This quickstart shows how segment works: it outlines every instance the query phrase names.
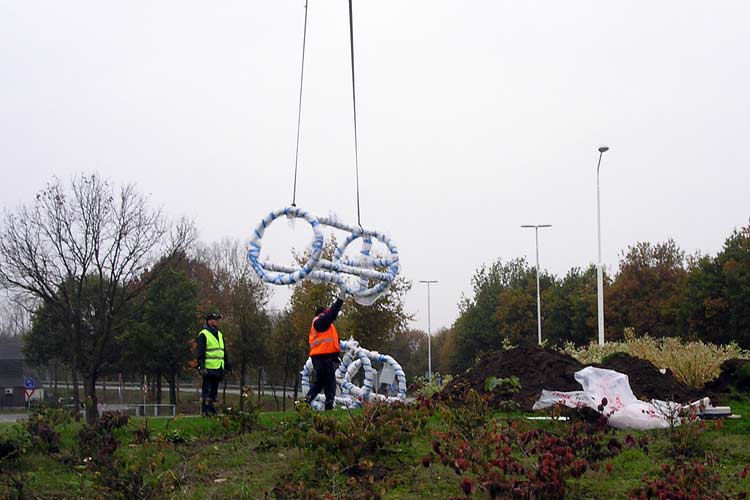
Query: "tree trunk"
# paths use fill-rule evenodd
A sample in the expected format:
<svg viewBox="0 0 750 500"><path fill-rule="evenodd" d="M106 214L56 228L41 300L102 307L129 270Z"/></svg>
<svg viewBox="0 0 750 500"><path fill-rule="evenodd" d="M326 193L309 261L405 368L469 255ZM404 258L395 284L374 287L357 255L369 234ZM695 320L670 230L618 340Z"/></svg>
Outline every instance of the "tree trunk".
<svg viewBox="0 0 750 500"><path fill-rule="evenodd" d="M286 411L286 406L287 398L286 394L288 378L288 368L285 364L284 372L283 385L282 411Z"/></svg>
<svg viewBox="0 0 750 500"><path fill-rule="evenodd" d="M280 408L280 406L276 392L275 385L272 381L272 377L269 377L269 383L271 387L272 391L272 393L275 403L277 412Z"/></svg>
<svg viewBox="0 0 750 500"><path fill-rule="evenodd" d="M262 383L262 379L263 367L259 365L258 370L257 391L257 403L259 407L261 403Z"/></svg>
<svg viewBox="0 0 750 500"><path fill-rule="evenodd" d="M53 374L54 379L53 380L53 396L55 399L55 407L59 404L58 381L58 374L59 364L56 360L54 363Z"/></svg>
<svg viewBox="0 0 750 500"><path fill-rule="evenodd" d="M96 394L96 386L97 376L94 372L85 377L84 380L84 392L86 399L86 420L89 425L94 425L98 419L98 408L97 406L98 402Z"/></svg>
<svg viewBox="0 0 750 500"><path fill-rule="evenodd" d="M73 394L75 410L76 419L80 418L80 410L81 406L80 391L79 386L77 369L74 366L71 370L71 374L73 389Z"/></svg>
<svg viewBox="0 0 750 500"><path fill-rule="evenodd" d="M246 363L243 358L240 364L240 401L239 405L240 411L244 411L244 404L245 402L243 397L244 389L246 385L246 377L247 367Z"/></svg>
<svg viewBox="0 0 750 500"><path fill-rule="evenodd" d="M162 401L162 389L161 391L162 375L161 370L157 370L155 383L156 399L156 403L161 405Z"/></svg>
<svg viewBox="0 0 750 500"><path fill-rule="evenodd" d="M170 404L176 405L177 403L176 379L176 374L174 370L170 370L168 375L169 393L169 400Z"/></svg>
<svg viewBox="0 0 750 500"><path fill-rule="evenodd" d="M226 409L227 404L226 403L226 395L227 379L225 375L223 382L222 399L222 404Z"/></svg>
<svg viewBox="0 0 750 500"><path fill-rule="evenodd" d="M295 375L294 384L293 395L294 393L294 400L296 401L298 400L299 386L299 377Z"/></svg>

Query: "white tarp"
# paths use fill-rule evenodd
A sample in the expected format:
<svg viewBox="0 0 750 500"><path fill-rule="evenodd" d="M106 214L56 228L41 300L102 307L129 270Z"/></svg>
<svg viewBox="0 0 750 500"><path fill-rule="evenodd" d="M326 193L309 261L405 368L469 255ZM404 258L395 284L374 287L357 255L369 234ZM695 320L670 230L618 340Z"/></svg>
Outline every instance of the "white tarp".
<svg viewBox="0 0 750 500"><path fill-rule="evenodd" d="M570 408L589 407L608 417L608 424L616 428L628 428L642 430L664 428L681 423L682 419L690 414L692 407L707 406L709 402L707 397L690 405L682 405L677 403L657 400L646 402L637 399L630 388L628 376L615 371L590 366L576 372L574 378L582 385L583 391L564 392L543 390L540 398L533 406L534 410L548 408L561 403Z"/></svg>

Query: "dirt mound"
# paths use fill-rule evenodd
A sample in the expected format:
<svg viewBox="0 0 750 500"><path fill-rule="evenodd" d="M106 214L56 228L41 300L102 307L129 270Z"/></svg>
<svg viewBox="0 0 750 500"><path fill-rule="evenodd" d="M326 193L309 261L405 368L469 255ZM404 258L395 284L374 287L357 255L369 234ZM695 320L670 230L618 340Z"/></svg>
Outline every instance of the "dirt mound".
<svg viewBox="0 0 750 500"><path fill-rule="evenodd" d="M453 378L440 394L441 399L459 404L463 401L468 390L473 389L481 394L485 394L484 386L486 378L492 376L499 378L518 377L521 387L519 393L512 398L522 410L530 410L541 394L542 389L561 391L574 391L581 390L581 386L574 378L574 373L585 366L569 355L536 346L526 346L492 353L485 356L473 367L466 372ZM645 400L656 399L690 403L714 392L688 386L678 380L668 371L663 375L657 367L648 361L622 353L618 353L607 358L605 362L596 366L617 371L628 375L631 388L636 397ZM505 399L499 392L493 392L489 404L496 406ZM738 365L731 373L741 369Z"/></svg>
<svg viewBox="0 0 750 500"><path fill-rule="evenodd" d="M704 389L709 392L723 394L730 394L736 392L750 392L750 360L744 359L735 358L724 361L720 367L721 371L719 377L710 382L705 385Z"/></svg>
<svg viewBox="0 0 750 500"><path fill-rule="evenodd" d="M574 380L574 373L584 366L571 356L549 349L545 349L535 346L514 348L510 350L494 352L483 357L479 363L461 375L454 377L441 393L442 399L458 402L462 400L469 389L473 389L481 394L485 393L484 384L487 377L494 376L498 378L518 377L521 391L512 398L523 410L530 410L543 389L566 391L581 390L580 384ZM496 392L491 397L490 404L495 406L506 399Z"/></svg>
<svg viewBox="0 0 750 500"><path fill-rule="evenodd" d="M668 369L664 375L649 361L623 353L617 353L605 359L603 363L597 366L627 374L631 388L636 397L643 400L655 399L673 401L681 403L689 403L697 400L706 395L703 390L691 387L676 379Z"/></svg>

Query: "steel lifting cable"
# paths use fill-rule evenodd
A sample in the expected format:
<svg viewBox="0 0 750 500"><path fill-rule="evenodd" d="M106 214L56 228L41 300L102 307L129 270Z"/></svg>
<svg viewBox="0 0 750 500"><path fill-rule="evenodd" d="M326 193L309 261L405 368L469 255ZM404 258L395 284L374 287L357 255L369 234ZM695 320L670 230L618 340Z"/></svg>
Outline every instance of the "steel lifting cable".
<svg viewBox="0 0 750 500"><path fill-rule="evenodd" d="M297 126L295 161L294 177L292 206L296 206L296 190L298 166L301 117L303 84L306 41L306 35L308 11L308 1L306 0L305 7L302 53L301 71L299 91L298 121Z"/></svg>
<svg viewBox="0 0 750 500"><path fill-rule="evenodd" d="M353 22L353 17L352 0L349 0L349 22L351 58L352 89L353 107L354 136L355 156L356 195L358 224L361 230L362 227L360 212L360 202L358 166L358 147L357 124L356 99L355 80L354 47Z"/></svg>
<svg viewBox="0 0 750 500"><path fill-rule="evenodd" d="M350 52L352 84L353 120L354 132L355 166L357 217L358 225L362 230L359 182L358 143L357 118L355 74L354 47L353 20L353 13L352 0L349 0L349 22L350 44ZM301 116L303 89L307 23L308 15L308 0L306 0L303 34L302 61L301 65L299 93L298 117L296 143L292 206L296 206L296 191L298 172L299 148L299 144L301 124Z"/></svg>

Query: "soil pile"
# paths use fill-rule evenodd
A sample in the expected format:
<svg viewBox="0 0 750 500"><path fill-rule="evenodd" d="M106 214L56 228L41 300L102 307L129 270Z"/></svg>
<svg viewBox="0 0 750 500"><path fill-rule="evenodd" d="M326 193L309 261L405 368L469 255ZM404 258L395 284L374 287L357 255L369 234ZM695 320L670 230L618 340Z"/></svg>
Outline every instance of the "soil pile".
<svg viewBox="0 0 750 500"><path fill-rule="evenodd" d="M463 400L468 390L473 389L481 394L485 394L484 385L486 377L508 378L515 375L520 381L520 391L511 398L522 408L529 411L541 394L542 389L565 391L581 390L581 386L574 380L574 373L584 367L577 360L566 354L536 346L514 348L510 350L494 352L485 356L473 367L463 374L455 377L446 386L440 394L442 399L457 403ZM489 403L494 406L507 399L498 392L493 392Z"/></svg>
<svg viewBox="0 0 750 500"><path fill-rule="evenodd" d="M466 372L453 378L438 396L451 404L461 404L470 388L481 394L486 394L484 387L485 379L491 376L499 378L518 377L520 384L520 391L511 398L523 410L530 410L541 394L542 389L561 391L577 391L582 389L580 385L574 378L574 373L585 366L569 355L557 351L536 346L527 346L487 354L473 367ZM648 361L622 353L618 353L607 358L599 367L614 370L628 375L631 388L636 397L643 400L657 399L675 401L681 403L690 403L710 394L704 389L699 389L688 386L678 380L668 371L663 375L657 367ZM490 395L490 404L495 407L509 398L496 391Z"/></svg>
<svg viewBox="0 0 750 500"><path fill-rule="evenodd" d="M709 392L723 394L730 394L736 392L750 392L750 360L735 358L724 361L720 367L721 371L719 377L710 382L705 385L704 389Z"/></svg>
<svg viewBox="0 0 750 500"><path fill-rule="evenodd" d="M688 386L674 377L668 369L663 375L658 368L649 361L623 353L616 353L606 358L602 364L596 366L616 371L628 375L631 388L634 394L638 399L647 400L655 399L683 403L690 403L706 396L705 391Z"/></svg>

